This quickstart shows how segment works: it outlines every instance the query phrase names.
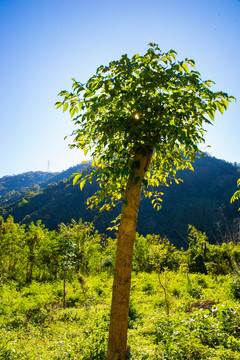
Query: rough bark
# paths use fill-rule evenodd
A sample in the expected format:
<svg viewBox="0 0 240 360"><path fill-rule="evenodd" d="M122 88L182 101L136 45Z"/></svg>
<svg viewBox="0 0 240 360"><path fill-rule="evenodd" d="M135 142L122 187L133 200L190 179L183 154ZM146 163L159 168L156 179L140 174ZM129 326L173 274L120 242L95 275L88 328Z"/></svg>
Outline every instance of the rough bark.
<svg viewBox="0 0 240 360"><path fill-rule="evenodd" d="M130 291L132 266L133 248L136 232L137 221L142 185L141 179L143 178L150 164L152 155L152 150L148 150L146 154L136 153L134 160L133 177L130 177L128 181L124 197L127 201L123 205L117 245L116 263L115 267L112 300L108 345L107 360L113 360L116 353L119 353L118 360L122 360L126 359L128 322Z"/></svg>

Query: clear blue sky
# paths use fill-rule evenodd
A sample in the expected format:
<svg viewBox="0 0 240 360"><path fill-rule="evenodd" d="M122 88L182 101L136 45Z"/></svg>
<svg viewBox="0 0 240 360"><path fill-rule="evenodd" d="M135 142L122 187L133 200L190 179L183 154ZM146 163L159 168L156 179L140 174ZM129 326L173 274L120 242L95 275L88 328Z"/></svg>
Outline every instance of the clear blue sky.
<svg viewBox="0 0 240 360"><path fill-rule="evenodd" d="M178 59L193 58L196 63L196 70L200 71L203 79L213 79L216 83L215 89L224 91L236 97L239 102L230 104L228 111L221 115L217 115L214 126L209 128L206 137L206 144L212 145L210 149L202 148L214 156L232 162L240 162L240 0L174 0L170 1L154 0L87 0L0 0L0 63L0 176L16 174L28 171L47 170L50 159L50 171L60 171L84 161L83 153L79 150L70 150L64 136L70 134L74 128L69 115L55 109L54 104L58 99L57 94L64 89L70 90L72 76L83 83L93 74L98 66L119 58L125 53L131 56L135 53L145 54L149 42L156 42L164 52L172 48L178 52Z"/></svg>

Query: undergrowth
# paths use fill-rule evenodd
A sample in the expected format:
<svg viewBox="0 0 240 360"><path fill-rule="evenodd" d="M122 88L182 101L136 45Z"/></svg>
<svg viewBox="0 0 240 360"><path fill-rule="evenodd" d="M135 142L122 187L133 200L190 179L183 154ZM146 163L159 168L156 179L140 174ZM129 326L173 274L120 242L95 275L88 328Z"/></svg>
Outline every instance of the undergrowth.
<svg viewBox="0 0 240 360"><path fill-rule="evenodd" d="M133 273L129 317L129 326L128 343L131 348L130 359L135 360L176 360L180 359L191 360L205 359L226 360L240 359L240 308L238 292L239 282L230 275L220 275L216 277L202 274L186 274L179 272L163 271L159 274L139 272ZM77 279L66 283L66 309L63 308L62 297L62 281L41 283L35 282L27 286L20 287L13 281L0 285L0 359L9 360L21 359L26 360L105 360L107 342L112 284L112 277L106 271L99 275L87 277L83 288Z"/></svg>

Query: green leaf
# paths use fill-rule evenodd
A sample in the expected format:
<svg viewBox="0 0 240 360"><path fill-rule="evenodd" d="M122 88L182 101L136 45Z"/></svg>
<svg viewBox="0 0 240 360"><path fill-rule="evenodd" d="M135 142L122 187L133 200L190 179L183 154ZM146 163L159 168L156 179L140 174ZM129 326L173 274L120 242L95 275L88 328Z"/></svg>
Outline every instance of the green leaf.
<svg viewBox="0 0 240 360"><path fill-rule="evenodd" d="M73 181L73 185L75 185L78 180L82 175L83 174L77 174L76 176L75 174Z"/></svg>
<svg viewBox="0 0 240 360"><path fill-rule="evenodd" d="M187 65L188 64L183 63L182 66L183 69L188 73L189 73L189 69Z"/></svg>
<svg viewBox="0 0 240 360"><path fill-rule="evenodd" d="M215 112L211 109L210 108L207 112L209 116L213 121L215 117Z"/></svg>
<svg viewBox="0 0 240 360"><path fill-rule="evenodd" d="M80 190L82 191L83 188L86 182L86 179L83 179L80 183Z"/></svg>
<svg viewBox="0 0 240 360"><path fill-rule="evenodd" d="M229 108L228 107L228 101L223 99L222 101L221 101L225 109Z"/></svg>
<svg viewBox="0 0 240 360"><path fill-rule="evenodd" d="M62 102L59 101L55 103L55 105L57 109L62 106Z"/></svg>
<svg viewBox="0 0 240 360"><path fill-rule="evenodd" d="M237 200L240 199L240 190L239 190L235 192L230 201L232 203Z"/></svg>
<svg viewBox="0 0 240 360"><path fill-rule="evenodd" d="M65 112L68 108L69 105L66 101L63 106L63 112Z"/></svg>
<svg viewBox="0 0 240 360"><path fill-rule="evenodd" d="M88 153L88 149L86 148L81 149L83 150L85 157Z"/></svg>
<svg viewBox="0 0 240 360"><path fill-rule="evenodd" d="M185 59L185 62L189 64L193 67L195 67L195 61L192 59Z"/></svg>
<svg viewBox="0 0 240 360"><path fill-rule="evenodd" d="M224 112L224 107L219 103L217 103L217 107L218 109L221 113L222 115Z"/></svg>
<svg viewBox="0 0 240 360"><path fill-rule="evenodd" d="M162 61L166 64L168 63L167 59L164 57L162 57L161 60Z"/></svg>

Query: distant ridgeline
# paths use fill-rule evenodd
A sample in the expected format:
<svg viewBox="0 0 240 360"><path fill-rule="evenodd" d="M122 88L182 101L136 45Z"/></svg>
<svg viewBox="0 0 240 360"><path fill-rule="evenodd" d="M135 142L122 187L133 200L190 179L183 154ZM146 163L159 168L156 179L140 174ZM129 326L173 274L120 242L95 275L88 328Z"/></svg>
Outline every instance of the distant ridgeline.
<svg viewBox="0 0 240 360"><path fill-rule="evenodd" d="M226 162L209 156L197 158L194 164L194 171L187 170L179 171L179 177L184 181L177 184L173 183L168 187L162 187L158 190L164 193L161 211L157 211L152 208L151 199L143 198L141 202L137 228L138 234L159 234L166 237L178 247L186 246L186 234L189 224L201 231L205 231L211 243L233 240L236 232L236 222L239 226L239 237L240 235L240 213L238 212L239 204L230 204L230 199L235 191L240 169L239 165ZM106 229L111 225L111 221L120 213L120 207L114 208L111 212L102 214L95 219L99 214L95 211L86 210L85 200L98 189L96 183L85 185L82 192L78 185L73 186L69 178L72 174L80 171L91 163L78 165L60 173L30 172L14 176L6 176L0 179L0 215L6 219L11 214L16 222L23 223L35 222L40 219L49 230L56 229L61 222L70 223L72 218L78 221L80 217L85 222L90 222L94 220L94 226L101 233L107 233Z"/></svg>

